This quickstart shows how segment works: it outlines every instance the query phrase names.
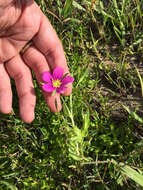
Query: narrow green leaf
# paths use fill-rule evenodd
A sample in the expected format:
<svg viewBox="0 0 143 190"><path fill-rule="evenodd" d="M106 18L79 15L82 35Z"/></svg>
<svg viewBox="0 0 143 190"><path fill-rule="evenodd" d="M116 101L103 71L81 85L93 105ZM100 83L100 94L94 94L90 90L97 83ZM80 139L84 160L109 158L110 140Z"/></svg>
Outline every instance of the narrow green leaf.
<svg viewBox="0 0 143 190"><path fill-rule="evenodd" d="M58 110L58 108L57 99L55 99L55 105L57 112Z"/></svg>
<svg viewBox="0 0 143 190"><path fill-rule="evenodd" d="M86 9L77 2L75 1L73 1L73 6L78 9L86 12Z"/></svg>
<svg viewBox="0 0 143 190"><path fill-rule="evenodd" d="M73 2L73 0L66 0L65 3L64 7L62 11L64 17L65 19L68 15L71 9Z"/></svg>
<svg viewBox="0 0 143 190"><path fill-rule="evenodd" d="M136 113L132 111L127 107L123 105L124 108L134 119L143 124L143 119L136 114Z"/></svg>
<svg viewBox="0 0 143 190"><path fill-rule="evenodd" d="M69 73L65 73L61 78L61 80L65 78L68 74Z"/></svg>
<svg viewBox="0 0 143 190"><path fill-rule="evenodd" d="M0 184L5 185L8 189L13 190L18 190L17 187L5 181L2 181L1 179Z"/></svg>
<svg viewBox="0 0 143 190"><path fill-rule="evenodd" d="M143 96L143 80L137 68L138 67L135 67L137 72L137 74L139 78L141 86L142 98Z"/></svg>
<svg viewBox="0 0 143 190"><path fill-rule="evenodd" d="M76 89L78 87L80 83L84 80L85 77L88 73L88 68L87 68L84 73L79 80L77 86L76 84Z"/></svg>
<svg viewBox="0 0 143 190"><path fill-rule="evenodd" d="M56 93L56 89L52 92L52 96L54 96Z"/></svg>
<svg viewBox="0 0 143 190"><path fill-rule="evenodd" d="M130 178L143 187L143 175L140 174L140 173L133 169L129 166L126 165L121 167L121 171L122 173Z"/></svg>

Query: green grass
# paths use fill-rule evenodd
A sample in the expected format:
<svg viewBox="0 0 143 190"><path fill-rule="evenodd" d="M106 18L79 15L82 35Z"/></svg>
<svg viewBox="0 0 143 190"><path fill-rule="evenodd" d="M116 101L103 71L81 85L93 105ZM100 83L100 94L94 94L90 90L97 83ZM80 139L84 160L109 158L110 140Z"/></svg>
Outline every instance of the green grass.
<svg viewBox="0 0 143 190"><path fill-rule="evenodd" d="M63 109L60 113L55 114L50 112L46 106L40 90L35 80L35 85L37 96L36 117L32 124L26 124L21 121L18 115L18 106L16 96L14 102L14 113L10 115L0 115L0 189L23 190L106 190L116 190L120 189L139 190L143 189L143 128L142 70L143 48L143 0L110 0L102 1L98 0L94 1L86 0L76 1L68 0L64 1L56 0L37 0L37 1L45 15L49 18L63 44L70 70L75 79L73 91L71 97L62 97ZM14 84L12 89L15 91Z"/></svg>

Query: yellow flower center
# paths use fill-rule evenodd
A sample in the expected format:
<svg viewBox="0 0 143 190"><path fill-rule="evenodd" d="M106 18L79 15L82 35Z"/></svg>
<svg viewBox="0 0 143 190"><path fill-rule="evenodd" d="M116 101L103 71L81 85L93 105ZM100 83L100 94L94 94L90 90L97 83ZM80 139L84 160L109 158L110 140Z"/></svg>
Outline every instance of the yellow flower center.
<svg viewBox="0 0 143 190"><path fill-rule="evenodd" d="M57 87L56 88L60 87L62 83L61 82L60 80L52 80L53 87Z"/></svg>

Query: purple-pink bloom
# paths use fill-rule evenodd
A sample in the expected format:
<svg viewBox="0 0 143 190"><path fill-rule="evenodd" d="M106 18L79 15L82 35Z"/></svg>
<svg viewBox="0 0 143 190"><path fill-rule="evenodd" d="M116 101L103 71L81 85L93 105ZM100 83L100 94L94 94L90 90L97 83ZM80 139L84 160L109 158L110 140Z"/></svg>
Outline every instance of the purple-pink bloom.
<svg viewBox="0 0 143 190"><path fill-rule="evenodd" d="M65 91L67 87L65 86L69 83L72 83L74 80L74 78L70 76L64 76L63 73L63 69L59 67L56 67L53 72L53 74L52 74L49 72L43 72L42 74L42 78L45 83L42 84L42 89L47 92L51 92L56 91L56 92L61 94Z"/></svg>

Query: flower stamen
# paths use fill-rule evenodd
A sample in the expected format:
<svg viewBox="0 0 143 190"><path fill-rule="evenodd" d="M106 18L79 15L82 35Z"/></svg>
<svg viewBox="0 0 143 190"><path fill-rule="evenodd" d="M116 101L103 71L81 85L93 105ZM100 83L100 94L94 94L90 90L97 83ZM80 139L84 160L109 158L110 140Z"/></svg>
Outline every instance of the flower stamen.
<svg viewBox="0 0 143 190"><path fill-rule="evenodd" d="M53 87L57 87L56 88L60 87L62 83L61 82L60 80L53 80L52 78L52 81Z"/></svg>

